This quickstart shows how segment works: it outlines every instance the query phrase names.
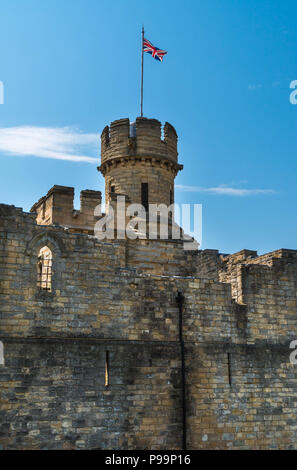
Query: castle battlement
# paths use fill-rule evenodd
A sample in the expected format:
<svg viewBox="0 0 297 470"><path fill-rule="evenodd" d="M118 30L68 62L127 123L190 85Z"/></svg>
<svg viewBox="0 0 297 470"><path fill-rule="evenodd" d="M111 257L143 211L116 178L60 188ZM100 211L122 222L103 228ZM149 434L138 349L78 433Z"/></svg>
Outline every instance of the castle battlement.
<svg viewBox="0 0 297 470"><path fill-rule="evenodd" d="M134 155L141 157L161 158L171 160L177 163L178 154L177 149L177 134L173 126L166 121L163 128L164 138L161 137L162 129L161 123L157 120L137 117L135 123L131 123L128 118L114 121L108 126L105 127L101 135L101 165L108 160L121 157L130 157Z"/></svg>
<svg viewBox="0 0 297 470"><path fill-rule="evenodd" d="M36 220L39 225L61 225L87 232L93 232L95 222L94 211L95 207L101 204L102 197L100 191L88 190L82 190L80 194L80 210L75 210L73 201L74 199L74 188L64 186L54 185L48 192L48 193L36 202L29 211L37 214Z"/></svg>

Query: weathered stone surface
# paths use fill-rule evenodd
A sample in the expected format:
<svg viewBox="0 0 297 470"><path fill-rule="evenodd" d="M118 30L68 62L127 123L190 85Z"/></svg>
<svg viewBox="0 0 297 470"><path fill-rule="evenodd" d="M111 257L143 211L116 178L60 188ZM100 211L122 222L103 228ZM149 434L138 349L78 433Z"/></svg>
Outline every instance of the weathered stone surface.
<svg viewBox="0 0 297 470"><path fill-rule="evenodd" d="M100 195L87 190L82 193L81 225L73 223L72 203L73 188L55 187L33 208L38 212L29 214L14 206L0 205L0 337L4 347L4 364L0 364L0 445L5 449L182 449L182 382L177 293L182 292L185 299L183 315L183 337L185 342L186 380L187 445L189 449L296 449L296 408L297 366L290 363L290 341L297 338L297 251L280 250L260 256L246 249L232 255L221 254L215 250L190 252L183 250L182 242L170 240L110 240L103 242L92 236L93 207ZM136 122L136 147L131 139L128 120L116 121L102 133L102 161L127 156L125 167L120 163L106 169L106 181L113 177L118 191L127 191L131 202L138 202L140 183L146 174L152 186L151 197L160 203L167 203L169 189L174 179L176 166L162 166L161 158L172 160L172 165L177 165L177 136L171 125L165 124L163 141L159 121L143 119ZM51 291L38 287L38 254L45 245L52 251ZM137 160L146 151L147 160ZM154 166L157 153L160 161Z"/></svg>

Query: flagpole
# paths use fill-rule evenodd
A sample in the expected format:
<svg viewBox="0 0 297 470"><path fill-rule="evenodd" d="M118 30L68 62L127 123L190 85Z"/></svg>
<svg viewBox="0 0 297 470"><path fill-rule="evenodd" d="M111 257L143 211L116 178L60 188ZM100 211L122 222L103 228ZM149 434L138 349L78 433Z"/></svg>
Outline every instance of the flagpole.
<svg viewBox="0 0 297 470"><path fill-rule="evenodd" d="M143 55L144 57L143 50L144 32L144 26L142 26L142 43L141 48L142 52L141 57L141 117L143 117Z"/></svg>

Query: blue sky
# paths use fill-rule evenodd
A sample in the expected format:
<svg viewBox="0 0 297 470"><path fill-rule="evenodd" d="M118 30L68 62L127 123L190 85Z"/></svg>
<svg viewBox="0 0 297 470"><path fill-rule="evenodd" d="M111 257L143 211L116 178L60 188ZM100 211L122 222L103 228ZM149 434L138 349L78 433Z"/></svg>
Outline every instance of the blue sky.
<svg viewBox="0 0 297 470"><path fill-rule="evenodd" d="M127 117L134 120L140 113L140 47L141 27L144 23L147 38L154 44L169 51L162 64L145 55L144 98L144 116L172 123L179 134L179 158L185 169L176 178L176 203L203 203L203 248L214 248L230 253L244 248L257 250L261 253L280 248L297 248L296 193L296 152L297 106L290 103L290 82L297 79L297 3L292 1L260 0L184 0L152 0L148 3L131 0L2 0L0 11L0 79L4 85L4 104L0 105L0 201L28 209L55 184L75 186L77 206L80 189L104 189L103 177L95 170L99 160L101 130L112 120Z"/></svg>

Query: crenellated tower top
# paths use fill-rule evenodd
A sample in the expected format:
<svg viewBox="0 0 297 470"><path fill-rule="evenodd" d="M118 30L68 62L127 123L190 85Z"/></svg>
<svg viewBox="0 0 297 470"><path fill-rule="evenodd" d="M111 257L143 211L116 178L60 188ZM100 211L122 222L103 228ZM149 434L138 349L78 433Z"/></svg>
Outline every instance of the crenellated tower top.
<svg viewBox="0 0 297 470"><path fill-rule="evenodd" d="M128 118L114 121L109 125L105 127L101 135L101 166L97 168L105 176L106 188L106 199L107 207L111 192L126 194L133 203L163 203L168 205L174 202L174 179L178 172L184 167L178 163L177 134L173 126L166 121L163 128L163 139L161 123L157 120L140 117L131 123Z"/></svg>
<svg viewBox="0 0 297 470"><path fill-rule="evenodd" d="M135 122L131 123L128 118L124 119L113 121L110 125L105 127L101 135L101 163L104 164L107 160L120 157L129 157L134 155L148 157L168 159L177 163L177 135L173 126L167 122L164 124L164 140L161 136L161 124L157 119L137 118Z"/></svg>

